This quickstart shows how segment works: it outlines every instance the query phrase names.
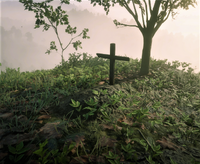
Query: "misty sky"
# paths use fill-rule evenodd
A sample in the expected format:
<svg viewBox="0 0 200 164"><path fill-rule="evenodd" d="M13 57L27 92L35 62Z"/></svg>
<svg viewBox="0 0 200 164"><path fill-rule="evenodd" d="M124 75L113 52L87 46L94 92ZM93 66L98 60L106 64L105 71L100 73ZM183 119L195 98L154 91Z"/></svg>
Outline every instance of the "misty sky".
<svg viewBox="0 0 200 164"><path fill-rule="evenodd" d="M114 18L125 23L124 21L128 21L128 24L137 25L134 19L126 9L117 4L113 7L111 7L107 16L103 6L98 5L94 6L87 1L78 2L70 1L70 5L62 4L61 9L67 11L69 22L72 27L77 27L77 33L72 35L72 36L64 32L66 26L58 25L58 31L63 47L66 47L71 39L81 33L84 28L88 28L90 30L87 34L91 39L82 39L82 37L76 37L73 41L81 40L82 44L82 49L75 50L71 44L64 52L64 59L67 60L69 56L68 53L81 53L86 52L94 57L99 53L109 54L110 43L116 43L116 55L129 57L134 59L136 58L140 59L142 55L143 41L142 35L138 28L134 27L129 27L117 28L113 22ZM13 45L7 38L7 42L1 38L4 44L1 53L1 60L2 66L5 65L14 68L20 67L21 72L26 71L30 71L40 69L50 69L58 65L61 60L61 49L56 35L51 26L48 31L43 31L43 25L40 28L34 29L36 19L33 11L24 10L25 8L22 3L16 1L0 0L1 8L1 26L7 31L9 31L13 25L17 29L21 30L23 36L22 41L14 41L14 35L13 38ZM173 11L180 13L175 16L175 20L173 20L171 14L166 22L163 23L154 36L151 51L151 57L158 59L168 59L168 63L176 60L193 64L189 67L197 68L194 72L196 73L200 71L199 36L199 26L200 22L199 17L199 1L197 1L198 7L195 3L195 8L189 5L189 10L178 9ZM50 55L44 53L49 49L51 41L55 41L58 51L52 51ZM34 41L29 44L24 36L27 31L31 33ZM82 11L86 9L92 13L79 13L70 10L75 8ZM59 5L60 1L53 1L47 5L51 5L55 8ZM141 12L136 4L137 11L139 16L139 20L142 26ZM97 16L98 12L100 17L93 19L93 12ZM128 6L133 9L132 2ZM46 23L50 24L48 20L45 18ZM151 1L153 7L154 1ZM100 14L104 15L105 17L101 16ZM179 67L180 70L183 67ZM34 0L33 2L38 2ZM89 17L92 19L87 19Z"/></svg>

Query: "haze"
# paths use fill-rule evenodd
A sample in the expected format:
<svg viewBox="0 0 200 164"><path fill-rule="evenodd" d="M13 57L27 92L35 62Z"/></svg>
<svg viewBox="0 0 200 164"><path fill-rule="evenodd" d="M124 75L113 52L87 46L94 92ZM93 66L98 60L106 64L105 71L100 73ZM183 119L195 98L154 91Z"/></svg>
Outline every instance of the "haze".
<svg viewBox="0 0 200 164"><path fill-rule="evenodd" d="M126 27L120 26L116 27L112 20L116 19L121 23L136 25L135 21L125 8L121 7L117 3L114 7L110 7L110 11L107 16L103 6L98 5L94 6L87 1L78 2L74 1L70 1L70 5L63 4L60 9L67 11L69 21L72 28L77 27L77 32L71 36L64 32L67 25L58 25L58 33L64 49L69 44L70 40L80 34L84 28L88 28L90 30L87 34L91 39L82 39L82 36L74 39L73 41L81 40L82 49L74 50L72 43L64 52L64 59L68 61L69 53L86 53L90 54L95 58L97 53L109 54L110 50L110 43L116 43L116 55L121 56L126 56L131 58L140 60L142 56L143 40L142 35L138 28L134 27ZM1 10L1 57L0 62L2 63L1 70L5 72L6 67L17 69L19 66L21 72L45 69L52 69L61 62L61 48L56 35L52 27L50 27L48 31L43 31L43 26L34 30L36 20L34 11L27 11L21 2L17 1L4 1L0 0ZM175 20L173 20L171 14L167 20L163 23L154 36L151 51L151 58L163 60L168 58L168 62L176 61L190 63L192 64L188 67L193 67L195 73L200 72L199 35L199 1L197 1L198 7L195 3L195 8L189 5L189 10L178 9L173 11L180 13L175 16ZM50 48L50 41L55 41L58 51L53 50L49 55L44 53ZM47 5L51 5L55 8L60 5L60 0L49 3ZM142 25L141 13L137 5L136 4L140 22ZM50 24L46 17L45 19L46 24ZM132 3L128 5L133 9ZM182 69L181 65L178 69ZM33 2L39 2L34 0ZM154 2L152 2L153 7Z"/></svg>

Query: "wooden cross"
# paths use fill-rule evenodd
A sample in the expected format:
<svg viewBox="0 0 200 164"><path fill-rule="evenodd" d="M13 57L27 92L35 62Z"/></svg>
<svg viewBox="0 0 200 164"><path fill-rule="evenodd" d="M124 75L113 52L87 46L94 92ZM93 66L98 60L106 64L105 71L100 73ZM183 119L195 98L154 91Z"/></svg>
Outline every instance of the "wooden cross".
<svg viewBox="0 0 200 164"><path fill-rule="evenodd" d="M106 58L110 59L110 72L109 79L110 83L108 84L113 85L115 84L114 73L115 60L117 60L130 61L130 58L129 57L115 56L115 45L116 44L112 43L110 45L110 55L105 54L101 54L97 53L98 58L99 57Z"/></svg>

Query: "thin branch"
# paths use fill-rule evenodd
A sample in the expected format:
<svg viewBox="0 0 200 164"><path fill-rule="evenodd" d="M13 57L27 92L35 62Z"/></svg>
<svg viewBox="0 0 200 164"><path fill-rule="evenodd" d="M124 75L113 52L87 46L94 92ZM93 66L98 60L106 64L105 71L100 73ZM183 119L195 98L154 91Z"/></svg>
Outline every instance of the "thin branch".
<svg viewBox="0 0 200 164"><path fill-rule="evenodd" d="M142 27L139 21L138 22L138 17L137 12L135 6L134 1L132 0L134 7L135 11L135 15L129 7L125 0L123 0L124 4L123 3L124 6L128 11L134 18L138 25L137 27L140 29L142 29Z"/></svg>
<svg viewBox="0 0 200 164"><path fill-rule="evenodd" d="M147 5L145 0L143 0L145 4L146 16L146 23L148 23L148 16Z"/></svg>
<svg viewBox="0 0 200 164"><path fill-rule="evenodd" d="M143 27L145 28L144 18L142 8L140 1L139 3L139 7L140 5L142 19L143 23Z"/></svg>
<svg viewBox="0 0 200 164"><path fill-rule="evenodd" d="M134 2L134 0L132 0L133 6L136 14L137 20L138 18L138 17L136 9Z"/></svg>
<svg viewBox="0 0 200 164"><path fill-rule="evenodd" d="M137 27L140 28L136 25L129 25L121 23L119 24L121 25L133 27ZM117 28L118 28L118 27L117 26Z"/></svg>
<svg viewBox="0 0 200 164"><path fill-rule="evenodd" d="M152 12L151 1L150 0L148 1L149 3L150 15Z"/></svg>
<svg viewBox="0 0 200 164"><path fill-rule="evenodd" d="M131 9L129 7L125 0L121 0L125 3L123 4L124 6L133 17L135 18L135 16ZM136 13L136 15L137 15L137 14Z"/></svg>
<svg viewBox="0 0 200 164"><path fill-rule="evenodd" d="M155 29L153 35L154 37L154 35L158 29L161 25L162 24L167 20L172 10L171 1L170 2L170 6L169 11L166 18L158 22L157 21L157 26L153 29ZM169 1L170 0L167 0L167 4ZM165 7L167 6L166 4ZM166 12L166 7L165 10Z"/></svg>

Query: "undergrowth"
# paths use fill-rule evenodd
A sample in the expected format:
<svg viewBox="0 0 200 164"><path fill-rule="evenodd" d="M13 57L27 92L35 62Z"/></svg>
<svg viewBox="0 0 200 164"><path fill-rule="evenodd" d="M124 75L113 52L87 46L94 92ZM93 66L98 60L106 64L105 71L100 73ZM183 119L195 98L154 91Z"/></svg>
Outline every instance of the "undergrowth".
<svg viewBox="0 0 200 164"><path fill-rule="evenodd" d="M173 136L173 142L180 142L185 150L181 149L192 158L191 163L198 163L190 151L185 151L189 146L200 149L200 78L200 74L194 74L193 69L189 67L187 73L185 69L189 64L183 63L183 71L177 70L181 63L175 62L166 64L166 60L160 60L156 61L151 58L150 67L150 73L146 76L139 76L139 73L141 61L130 59L130 62L115 61L115 77L120 76L125 79L125 83L115 82L121 86L119 87L135 89L133 93L128 95L119 92L109 97L107 104L103 104L99 109L96 105L95 97L88 102L88 107L82 109L79 102L72 99L70 105L75 108L71 115L72 116L75 111L80 113L81 117L70 119L76 126L70 127L64 116L61 124L65 126L65 137L78 133L84 132L85 138L84 145L82 139L77 147L77 142L72 142L61 149L62 142L59 149L55 150L43 149L49 140L42 140L42 144L33 139L32 143L37 144L37 149L26 159L24 153L30 149L27 142L22 140L19 144L9 145L4 145L3 140L3 135L1 135L1 153L6 150L9 150L9 154L0 160L3 162L28 163L32 160L40 162L41 164L62 163L73 163L72 160L75 159L81 163L86 163L80 156L86 155L92 164L92 159L87 155L92 155L97 157L102 156L106 159L105 163L117 164L120 163L122 158L129 163L139 163L139 156L143 153L149 154L144 159L150 163L167 163L163 156L163 150L167 148L179 149L167 139ZM0 79L0 108L7 112L1 112L1 125L0 129L10 129L10 133L15 131L13 129L22 127L23 133L32 133L35 129L39 130L44 124L40 126L33 122L30 126L30 120L35 120L41 115L40 112L44 111L48 112L48 108L57 106L61 100L59 96L71 96L96 86L105 78L104 82L108 82L109 72L109 60L89 57L84 52L83 59L79 59L81 55L76 56L71 54L69 60L62 65L57 66L53 69L47 70L38 70L30 72L21 72L14 69L7 68L5 72L1 72ZM118 141L112 148L102 147L98 145L103 136L110 137ZM131 98L128 109L123 106L117 107L113 105L120 102L122 97ZM8 112L13 113L12 118L5 120L3 116ZM28 121L19 121L19 116L22 115L28 117ZM175 159L170 159L171 164L176 164ZM99 92L92 90L95 95L100 96ZM107 91L102 89L101 94L106 95ZM133 80L130 85L127 81L131 79ZM88 110L87 114L80 112ZM166 112L173 111L173 115ZM117 150L122 153L117 154ZM105 131L105 125L108 127ZM75 153L71 153L73 149Z"/></svg>

